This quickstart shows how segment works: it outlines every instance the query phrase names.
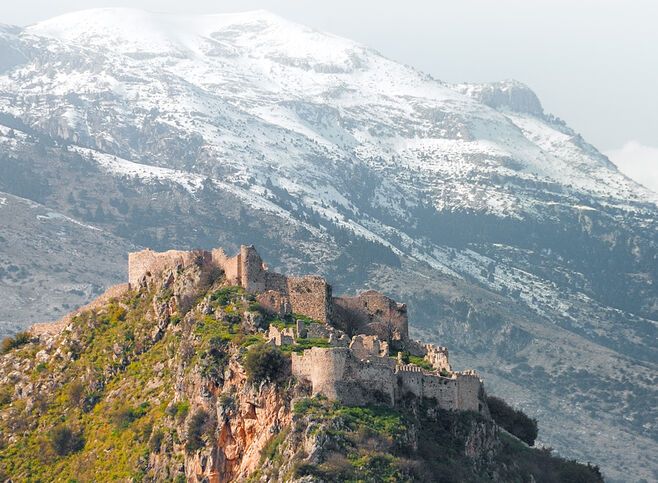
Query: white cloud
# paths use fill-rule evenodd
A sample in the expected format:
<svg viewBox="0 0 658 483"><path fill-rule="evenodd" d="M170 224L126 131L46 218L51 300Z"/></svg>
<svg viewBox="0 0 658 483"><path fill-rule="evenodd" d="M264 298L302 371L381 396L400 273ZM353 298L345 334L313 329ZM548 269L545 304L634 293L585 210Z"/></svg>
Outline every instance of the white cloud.
<svg viewBox="0 0 658 483"><path fill-rule="evenodd" d="M634 180L657 193L658 193L658 148L643 145L636 141L628 141L623 147L605 152L609 159L618 166L619 170Z"/></svg>

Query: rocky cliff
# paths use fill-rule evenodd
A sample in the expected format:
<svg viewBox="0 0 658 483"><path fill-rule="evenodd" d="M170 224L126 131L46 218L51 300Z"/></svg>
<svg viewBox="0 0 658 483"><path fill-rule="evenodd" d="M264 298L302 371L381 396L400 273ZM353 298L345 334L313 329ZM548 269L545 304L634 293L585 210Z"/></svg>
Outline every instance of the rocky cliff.
<svg viewBox="0 0 658 483"><path fill-rule="evenodd" d="M6 481L307 481L564 481L570 477L583 481L601 481L598 469L551 456L548 450L534 450L506 432L485 414L441 410L434 400L410 397L397 407L373 406L349 407L322 397L310 397L309 387L291 376L289 353L327 344L327 340L309 339L302 345L277 347L266 344L266 325L288 323L257 304L256 295L229 283L221 271L205 271L202 263L193 263L164 271L135 287L118 286L112 293L48 330L20 334L3 342L0 363L0 471Z"/></svg>

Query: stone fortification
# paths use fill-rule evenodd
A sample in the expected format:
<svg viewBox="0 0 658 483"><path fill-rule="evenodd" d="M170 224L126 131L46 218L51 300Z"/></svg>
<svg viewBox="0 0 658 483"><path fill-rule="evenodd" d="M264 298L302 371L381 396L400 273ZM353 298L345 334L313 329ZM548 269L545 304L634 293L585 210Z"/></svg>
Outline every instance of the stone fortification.
<svg viewBox="0 0 658 483"><path fill-rule="evenodd" d="M304 315L339 328L349 335L361 334L374 335L387 342L408 340L408 321L406 305L397 302L375 291L367 291L353 297L333 297L331 286L320 276L287 276L269 270L253 246L242 245L237 255L229 258L222 249L183 251L172 250L160 253L148 249L129 254L129 283L132 288L138 287L152 277L158 277L166 271L195 264L208 269L221 269L230 285L238 285L255 294L259 303L266 309L282 317L295 313Z"/></svg>
<svg viewBox="0 0 658 483"><path fill-rule="evenodd" d="M183 251L172 250L160 253L148 249L129 254L129 283L132 288L138 287L148 279L162 275L165 271L196 264L205 268L222 270L229 284L238 285L250 292L257 294L263 306L281 315L292 313L302 314L325 323L330 321L332 306L331 286L322 278L317 276L290 277L274 272L269 271L254 247L242 245L237 256L228 257L222 249Z"/></svg>
<svg viewBox="0 0 658 483"><path fill-rule="evenodd" d="M487 414L483 385L478 375L474 371L454 372L450 370L447 349L429 344L420 345L425 351L424 360L432 365L433 370L426 370L415 364L402 363L403 354L399 352L397 358L391 357L388 342L373 335L356 335L350 339L340 329L315 323L307 326L298 321L296 327L278 328L271 325L268 333L269 343L279 346L297 344L300 338L325 338L331 347L314 347L292 355L292 373L296 378L309 384L313 395L320 394L348 405L385 404L393 406L409 397L433 399L442 409L475 411Z"/></svg>
<svg viewBox="0 0 658 483"><path fill-rule="evenodd" d="M300 354L292 353L292 372L295 377L310 384L312 395L320 394L348 405L385 404L394 406L399 402L409 397L434 399L439 407L449 410L466 410L486 413L482 380L473 372L456 372L443 376L436 372L430 372L412 364L399 364L392 358L382 355L376 350L361 352L364 346L361 342L355 344L355 339L349 347L310 348Z"/></svg>
<svg viewBox="0 0 658 483"><path fill-rule="evenodd" d="M333 299L334 325L351 335L359 334L377 335L380 339L389 341L400 340L408 340L408 323L407 308L405 304L398 303L378 292L370 290L353 297L347 296L336 297Z"/></svg>

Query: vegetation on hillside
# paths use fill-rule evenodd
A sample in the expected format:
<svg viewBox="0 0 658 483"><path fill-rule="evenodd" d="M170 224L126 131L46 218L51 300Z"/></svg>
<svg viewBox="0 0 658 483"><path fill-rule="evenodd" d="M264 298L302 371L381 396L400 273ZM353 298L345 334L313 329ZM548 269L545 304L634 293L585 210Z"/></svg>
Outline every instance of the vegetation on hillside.
<svg viewBox="0 0 658 483"><path fill-rule="evenodd" d="M510 433L531 446L533 446L538 434L538 425L536 420L529 417L524 413L511 407L502 399L492 396L487 396L487 404L489 408L492 419L500 426Z"/></svg>

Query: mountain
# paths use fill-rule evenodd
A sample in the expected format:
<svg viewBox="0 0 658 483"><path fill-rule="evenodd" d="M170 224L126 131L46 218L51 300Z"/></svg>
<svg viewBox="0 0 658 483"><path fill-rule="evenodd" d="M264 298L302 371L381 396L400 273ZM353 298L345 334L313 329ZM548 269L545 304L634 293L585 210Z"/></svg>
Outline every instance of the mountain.
<svg viewBox="0 0 658 483"><path fill-rule="evenodd" d="M224 246L232 250L245 241L255 243L274 268L301 273L320 273L335 281L335 291L350 293L365 284L408 302L416 335L452 348L459 364L477 367L494 393L503 394L544 426L541 443L598 465L610 479L657 479L658 430L656 426L658 313L657 196L621 174L611 162L562 121L544 111L534 92L518 82L450 85L387 58L363 45L301 26L262 11L210 16L162 15L127 9L103 9L78 12L26 27L0 26L0 191L38 203L47 210L100 230L109 261L107 286L124 267L122 243L159 249ZM38 306L58 306L66 284L46 267L38 275L48 281L39 299L11 309L0 318L24 324L44 318ZM79 285L98 287L96 255L89 251L76 258ZM36 255L16 249L10 264L27 268ZM3 280L0 289L4 294L17 289ZM50 320L67 312L54 307Z"/></svg>
<svg viewBox="0 0 658 483"><path fill-rule="evenodd" d="M460 372L451 369L446 349L409 340L405 306L371 290L358 297L327 297L332 288L318 276L290 277L263 269L263 262L253 247L242 246L238 255L230 258L221 250L156 253L150 250L130 254L130 284L118 284L85 308L72 313L60 324L42 325L3 341L0 359L0 472L3 480L224 482L229 481L273 482L376 481L476 482L480 481L603 482L598 468L553 456L549 450L531 448L537 435L537 424L501 400L487 397L481 381L472 371ZM382 318L377 301L390 306L398 315L395 322ZM365 311L371 323L362 326L356 316ZM385 329L388 322L398 329L394 334ZM339 325L350 331L363 331L350 337ZM318 314L323 320L310 318L309 313Z"/></svg>

